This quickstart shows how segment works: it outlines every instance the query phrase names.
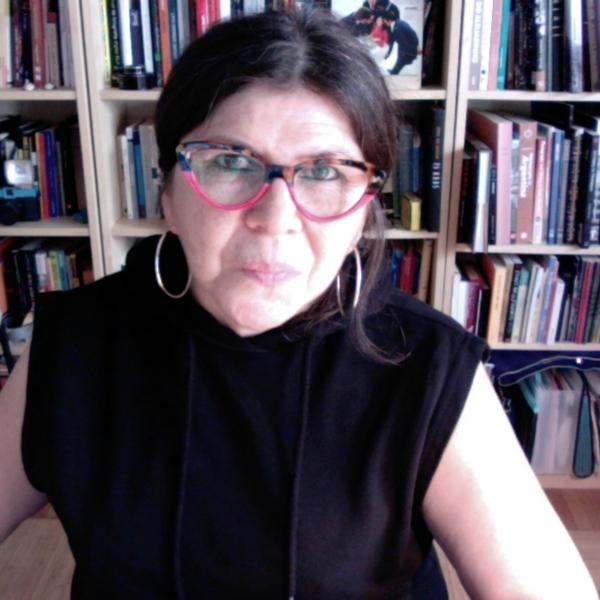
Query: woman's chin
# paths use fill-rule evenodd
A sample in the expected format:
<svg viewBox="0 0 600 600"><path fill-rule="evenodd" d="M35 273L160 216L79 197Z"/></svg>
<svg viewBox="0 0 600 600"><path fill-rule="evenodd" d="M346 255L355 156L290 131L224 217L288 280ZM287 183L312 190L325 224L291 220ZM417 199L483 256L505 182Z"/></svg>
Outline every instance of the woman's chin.
<svg viewBox="0 0 600 600"><path fill-rule="evenodd" d="M282 306L262 303L258 306L254 304L237 307L230 314L225 323L229 327L238 335L242 337L248 337L261 334L278 327L282 325L294 317L300 310L295 310L289 305Z"/></svg>

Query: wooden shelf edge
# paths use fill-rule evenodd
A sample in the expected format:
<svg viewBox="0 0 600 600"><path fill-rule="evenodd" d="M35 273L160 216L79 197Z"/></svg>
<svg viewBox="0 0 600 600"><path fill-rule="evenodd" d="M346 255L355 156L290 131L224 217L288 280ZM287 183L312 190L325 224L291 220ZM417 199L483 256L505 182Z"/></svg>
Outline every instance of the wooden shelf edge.
<svg viewBox="0 0 600 600"><path fill-rule="evenodd" d="M590 489L600 489L600 476L597 471L595 474L587 478L577 478L571 475L566 474L562 475L538 475L538 480L544 489L577 489L581 490Z"/></svg>
<svg viewBox="0 0 600 600"><path fill-rule="evenodd" d="M50 101L75 101L77 97L74 89L60 89L48 90L37 88L33 90L27 90L23 88L0 88L0 101Z"/></svg>
<svg viewBox="0 0 600 600"><path fill-rule="evenodd" d="M101 100L109 102L152 102L157 101L162 90L161 88L155 88L148 90L123 90L116 88L107 88L100 91L99 95Z"/></svg>
<svg viewBox="0 0 600 600"><path fill-rule="evenodd" d="M89 237L89 228L87 224L82 224L77 222L71 217L57 217L59 218L44 219L39 221L27 222L18 222L13 225L7 226L0 226L0 236L13 237Z"/></svg>
<svg viewBox="0 0 600 600"><path fill-rule="evenodd" d="M111 229L111 234L116 237L145 237L156 234L162 234L166 229L165 221L161 219L133 219L121 218L115 223Z"/></svg>
<svg viewBox="0 0 600 600"><path fill-rule="evenodd" d="M405 229L399 226L385 228L384 235L384 239L393 240L401 240L405 239L408 240L437 239L440 233L427 231L426 230L412 231ZM376 236L375 232L367 231L362 235L368 239L372 239Z"/></svg>
<svg viewBox="0 0 600 600"><path fill-rule="evenodd" d="M521 101L532 101L537 100L558 101L581 102L596 102L600 101L600 92L584 92L580 93L562 92L542 92L518 90L501 90L479 91L472 90L467 92L467 100L499 100L504 101L508 100Z"/></svg>
<svg viewBox="0 0 600 600"><path fill-rule="evenodd" d="M596 245L585 249L575 245L569 245L563 244L559 245L537 244L516 244L514 245L490 245L485 252L491 254L539 254L548 255L546 254L593 256L600 254L600 247ZM457 244L455 248L455 252L468 253L473 253L472 248L467 244Z"/></svg>
<svg viewBox="0 0 600 600"><path fill-rule="evenodd" d="M492 350L521 351L525 350L548 351L557 352L555 351L586 352L593 352L600 351L600 343L586 343L580 344L569 342L560 342L548 344L540 343L530 343L532 344L522 343L494 342L489 344Z"/></svg>

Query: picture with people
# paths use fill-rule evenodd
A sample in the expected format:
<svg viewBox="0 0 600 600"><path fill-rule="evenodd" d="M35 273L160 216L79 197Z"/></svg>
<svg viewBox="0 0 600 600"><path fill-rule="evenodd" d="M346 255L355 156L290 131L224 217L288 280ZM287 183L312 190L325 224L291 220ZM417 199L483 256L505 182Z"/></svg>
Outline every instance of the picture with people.
<svg viewBox="0 0 600 600"><path fill-rule="evenodd" d="M368 48L372 56L385 74L394 75L412 75L419 79L421 74L422 40L423 34L423 0L364 0L361 4L359 0L332 0L332 10Z"/></svg>

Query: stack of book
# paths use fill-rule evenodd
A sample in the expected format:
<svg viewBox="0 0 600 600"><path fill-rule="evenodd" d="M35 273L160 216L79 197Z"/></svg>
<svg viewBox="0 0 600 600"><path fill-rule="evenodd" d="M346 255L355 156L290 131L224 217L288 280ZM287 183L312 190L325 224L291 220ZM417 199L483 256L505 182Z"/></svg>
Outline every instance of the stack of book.
<svg viewBox="0 0 600 600"><path fill-rule="evenodd" d="M572 103L533 103L532 112L534 118L472 109L468 111L468 130L463 161L457 241L470 244L475 251L486 251L488 244L576 244L585 248L600 241L600 180L598 162L600 151L600 115L591 113L589 106L576 107Z"/></svg>
<svg viewBox="0 0 600 600"><path fill-rule="evenodd" d="M469 331L486 338L488 342L535 343L551 344L558 342L570 342L579 343L600 342L600 257L491 255L487 254L476 260L471 256L459 255L453 279L452 316Z"/></svg>
<svg viewBox="0 0 600 600"><path fill-rule="evenodd" d="M23 316L34 309L36 295L43 292L68 290L88 283L93 280L89 242L76 238L63 240L49 239L24 239L9 237L0 239L0 315L9 312Z"/></svg>
<svg viewBox="0 0 600 600"><path fill-rule="evenodd" d="M436 232L440 230L440 214L443 161L444 125L445 108L435 105L426 105L418 115L406 116L400 124L396 167L392 174L393 214L394 219L401 219L403 202L406 193L412 193L421 199L421 217L418 229L425 229Z"/></svg>
<svg viewBox="0 0 600 600"><path fill-rule="evenodd" d="M156 143L154 124L150 119L145 119L126 127L124 132L117 136L120 177L122 209L123 216L130 219L161 218L162 216L159 199L159 184L158 151Z"/></svg>
<svg viewBox="0 0 600 600"><path fill-rule="evenodd" d="M408 294L413 295L427 303L431 274L433 240L423 240L421 241L401 241L393 242L391 246L391 280L393 285Z"/></svg>
<svg viewBox="0 0 600 600"><path fill-rule="evenodd" d="M0 116L0 199L11 198L15 195L28 195L35 199L35 205L28 211L26 221L74 214L85 209L85 198L81 150L78 121L75 115L56 125L49 125L40 121L25 120L17 115ZM14 186L6 179L4 162L9 160L25 161L31 176Z"/></svg>
<svg viewBox="0 0 600 600"><path fill-rule="evenodd" d="M519 89L524 90L581 92L587 90L600 90L600 4L595 0L574 0L566 2L562 0L473 0L474 9L472 14L469 89L474 90Z"/></svg>
<svg viewBox="0 0 600 600"><path fill-rule="evenodd" d="M41 88L74 87L73 64L69 20L69 0L6 0L0 4L0 87L25 87L32 86Z"/></svg>

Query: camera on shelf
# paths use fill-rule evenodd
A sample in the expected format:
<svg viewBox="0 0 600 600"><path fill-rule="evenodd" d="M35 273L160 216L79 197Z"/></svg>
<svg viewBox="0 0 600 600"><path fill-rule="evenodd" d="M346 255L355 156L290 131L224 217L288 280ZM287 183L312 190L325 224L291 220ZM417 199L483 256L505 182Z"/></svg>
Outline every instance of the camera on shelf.
<svg viewBox="0 0 600 600"><path fill-rule="evenodd" d="M4 165L4 180L7 185L0 186L0 225L11 225L18 221L35 221L40 220L39 189L35 182L35 177L33 165L30 160L5 160Z"/></svg>

